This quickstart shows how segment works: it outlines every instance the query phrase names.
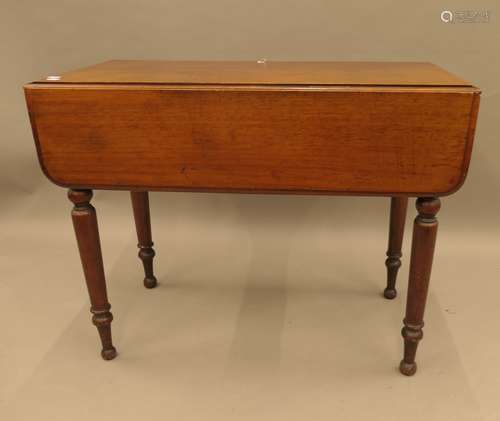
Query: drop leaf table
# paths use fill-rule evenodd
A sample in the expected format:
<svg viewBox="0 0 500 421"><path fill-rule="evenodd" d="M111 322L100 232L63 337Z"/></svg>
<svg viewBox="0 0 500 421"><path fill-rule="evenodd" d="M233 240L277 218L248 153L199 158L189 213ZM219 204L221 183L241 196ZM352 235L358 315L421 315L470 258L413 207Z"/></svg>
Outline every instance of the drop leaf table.
<svg viewBox="0 0 500 421"><path fill-rule="evenodd" d="M157 282L153 272L153 251L148 195L148 191L178 191L383 196L391 198L389 240L387 255L387 285L383 295L390 300L396 297L396 275L401 263L401 249L408 197L416 197L417 214L414 223L406 313L403 324L404 354L399 370L406 375L415 374L417 345L422 338L423 319L438 223L436 217L440 207L440 197L455 193L464 182L470 160L480 95L479 89L430 63L388 62L232 62L112 60L83 69L47 77L24 86L30 119L40 164L47 177L56 184L69 189L69 198L73 203L72 218L91 304L91 311L102 342L102 357L107 360L117 356L111 337L112 316L107 296L96 214L91 202L93 189L130 190L138 239L139 256L144 266L146 288L153 288Z"/></svg>

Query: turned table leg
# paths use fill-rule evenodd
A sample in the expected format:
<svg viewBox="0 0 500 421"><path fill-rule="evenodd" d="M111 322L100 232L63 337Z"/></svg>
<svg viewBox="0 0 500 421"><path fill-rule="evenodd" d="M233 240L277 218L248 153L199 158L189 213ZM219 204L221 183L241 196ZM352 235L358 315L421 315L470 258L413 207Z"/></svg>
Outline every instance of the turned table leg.
<svg viewBox="0 0 500 421"><path fill-rule="evenodd" d="M137 234L139 251L138 256L142 260L145 272L144 285L147 288L154 288L157 284L157 280L153 273L153 260L155 253L153 246L151 228L149 204L148 192L137 192L131 191L131 197L135 222Z"/></svg>
<svg viewBox="0 0 500 421"><path fill-rule="evenodd" d="M417 369L415 358L418 344L424 335L422 329L424 325L423 318L428 290L438 224L436 216L440 208L440 199L432 198L417 198L416 205L418 215L414 221L414 225L411 256L409 281L406 311L402 333L404 340L404 357L400 365L400 372L411 377Z"/></svg>
<svg viewBox="0 0 500 421"><path fill-rule="evenodd" d="M389 238L388 243L387 258L385 262L387 269L387 285L384 291L384 297L388 299L394 299L397 294L395 287L397 275L399 269L401 265L401 261L402 253L401 254L407 208L408 197L391 197L390 219Z"/></svg>
<svg viewBox="0 0 500 421"><path fill-rule="evenodd" d="M92 196L92 190L70 190L68 194L69 199L73 202L74 206L71 213L79 250L85 278L91 303L92 321L97 328L102 342L102 349L101 354L104 360L110 360L116 357L116 350L112 344L111 329L111 324L113 317L110 311L111 306L108 302L99 235L97 221L96 212L94 208L90 203Z"/></svg>

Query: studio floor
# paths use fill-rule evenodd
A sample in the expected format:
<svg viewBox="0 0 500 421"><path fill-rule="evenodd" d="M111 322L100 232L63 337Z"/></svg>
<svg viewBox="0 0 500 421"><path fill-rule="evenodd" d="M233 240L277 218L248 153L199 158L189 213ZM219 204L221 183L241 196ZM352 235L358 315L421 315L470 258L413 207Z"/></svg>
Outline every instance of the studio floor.
<svg viewBox="0 0 500 421"><path fill-rule="evenodd" d="M101 361L97 333L90 320L89 305L69 215L70 205L61 189L52 187L27 194L3 212L0 224L2 239L0 295L2 339L0 345L0 418L4 420L194 420L406 420L447 421L500 420L500 363L499 249L496 235L483 231L468 230L443 207L423 338L418 353L419 372L409 379L396 370L402 354L401 328L405 305L413 209L410 205L398 288L399 296L391 302L380 296L385 282L385 253L387 237L388 200L372 198L346 198L231 195L151 194L151 209L159 286L151 291L143 288L131 210L126 192L97 192L93 202L98 211L109 296L114 316L113 336L119 355L114 361Z"/></svg>

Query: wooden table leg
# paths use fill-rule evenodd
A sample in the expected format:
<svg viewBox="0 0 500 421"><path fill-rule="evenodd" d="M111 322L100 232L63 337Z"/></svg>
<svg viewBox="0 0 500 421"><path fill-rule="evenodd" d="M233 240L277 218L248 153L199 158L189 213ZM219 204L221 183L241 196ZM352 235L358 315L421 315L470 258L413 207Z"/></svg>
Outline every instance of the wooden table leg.
<svg viewBox="0 0 500 421"><path fill-rule="evenodd" d="M422 329L424 325L423 318L427 296L433 258L438 225L436 215L440 208L440 198L417 198L416 205L418 215L415 219L414 224L407 303L402 335L404 339L404 357L400 364L400 372L409 376L415 374L417 367L415 359L418 344L424 335Z"/></svg>
<svg viewBox="0 0 500 421"><path fill-rule="evenodd" d="M138 256L142 260L145 272L144 285L147 288L154 288L157 284L157 280L153 273L153 260L155 253L153 246L151 228L149 204L148 192L137 192L131 191L131 197L135 222L137 234L139 251Z"/></svg>
<svg viewBox="0 0 500 421"><path fill-rule="evenodd" d="M387 258L385 262L387 269L387 285L384 291L384 297L388 299L393 299L396 297L397 293L395 286L398 271L401 265L401 261L402 253L401 253L407 209L408 197L392 197L391 200L389 238L388 243Z"/></svg>
<svg viewBox="0 0 500 421"><path fill-rule="evenodd" d="M96 213L95 209L90 203L92 196L92 190L73 190L69 189L68 197L75 204L71 213L85 278L91 303L92 321L97 328L101 339L102 345L101 356L106 360L110 360L116 357L116 350L112 343L111 330L111 324L113 317L110 311L111 306L108 301L98 228Z"/></svg>

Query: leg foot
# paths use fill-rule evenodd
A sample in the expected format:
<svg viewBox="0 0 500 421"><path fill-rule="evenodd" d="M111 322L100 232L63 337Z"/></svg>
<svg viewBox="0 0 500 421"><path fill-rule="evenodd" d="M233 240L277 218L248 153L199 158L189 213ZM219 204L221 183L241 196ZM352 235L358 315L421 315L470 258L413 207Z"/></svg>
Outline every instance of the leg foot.
<svg viewBox="0 0 500 421"><path fill-rule="evenodd" d="M145 271L145 277L143 283L145 287L149 289L153 288L157 286L157 280L153 273L153 264L152 264L155 253L154 248L138 244L138 246L140 249L138 255L141 260L142 260ZM153 244L151 241L151 247Z"/></svg>
<svg viewBox="0 0 500 421"><path fill-rule="evenodd" d="M399 369L401 373L407 376L412 376L416 373L417 369L417 365L415 362L411 363L407 363L403 359L400 364Z"/></svg>
<svg viewBox="0 0 500 421"><path fill-rule="evenodd" d="M115 358L117 354L117 352L115 348L113 346L112 348L104 349L101 351L101 355L104 360L111 360Z"/></svg>
<svg viewBox="0 0 500 421"><path fill-rule="evenodd" d="M113 359L116 355L116 350L112 344L111 329L111 324L113 317L110 311L111 306L108 301L99 236L96 213L95 209L90 203L92 196L92 190L69 190L68 195L69 199L75 204L71 213L81 259L83 269L91 304L92 321L98 330L102 345L102 350L101 354L104 359Z"/></svg>
<svg viewBox="0 0 500 421"><path fill-rule="evenodd" d="M143 285L144 283L145 288L150 289L155 288L157 285L157 279L154 277L150 278L144 278Z"/></svg>
<svg viewBox="0 0 500 421"><path fill-rule="evenodd" d="M388 249L386 254L387 258L385 262L387 269L387 286L384 291L384 297L388 299L393 299L398 295L395 287L398 271L401 265L401 253L404 230L407 208L408 198L404 197L391 197L390 223Z"/></svg>
<svg viewBox="0 0 500 421"><path fill-rule="evenodd" d="M112 343L111 338L111 323L113 319L113 315L106 309L99 311L91 309L93 316L92 320L94 324L97 328L100 336L103 348L101 351L101 355L103 359L108 360L114 359L117 354L116 350Z"/></svg>
<svg viewBox="0 0 500 421"><path fill-rule="evenodd" d="M386 287L384 290L383 294L386 299L392 299L396 298L397 294L397 292L395 288L392 288Z"/></svg>
<svg viewBox="0 0 500 421"><path fill-rule="evenodd" d="M153 260L155 253L152 240L150 216L148 192L131 192L131 197L137 234L139 251L138 256L142 261L145 273L145 277L143 282L145 287L149 289L154 288L157 284L157 280L153 272Z"/></svg>

